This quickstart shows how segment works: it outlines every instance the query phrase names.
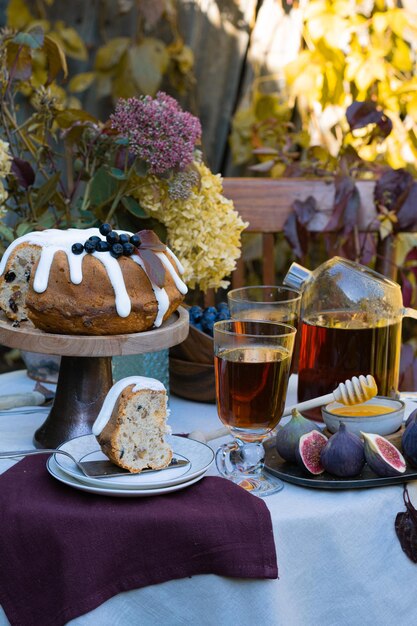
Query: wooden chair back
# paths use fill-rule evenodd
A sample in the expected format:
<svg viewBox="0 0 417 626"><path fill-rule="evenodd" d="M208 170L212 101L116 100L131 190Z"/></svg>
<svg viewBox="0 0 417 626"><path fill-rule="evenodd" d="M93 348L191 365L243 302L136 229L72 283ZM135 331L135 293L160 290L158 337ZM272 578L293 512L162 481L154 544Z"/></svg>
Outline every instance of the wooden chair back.
<svg viewBox="0 0 417 626"><path fill-rule="evenodd" d="M223 182L224 186L224 195L234 201L235 208L241 216L249 225L245 232L252 233L260 233L262 237L262 280L264 284L274 284L275 280L274 253L274 234L282 232L286 219L292 210L292 206L295 200L304 201L310 196L314 196L319 210L310 225L312 230L318 232L322 230L328 222L333 209L335 190L334 184L322 180L300 179L240 178L225 178ZM378 225L373 199L374 182L368 181L359 181L358 186L361 199L360 220L358 224L359 229L367 230ZM232 273L232 283L233 287L243 286L244 282L244 265L243 260L239 259L236 270Z"/></svg>

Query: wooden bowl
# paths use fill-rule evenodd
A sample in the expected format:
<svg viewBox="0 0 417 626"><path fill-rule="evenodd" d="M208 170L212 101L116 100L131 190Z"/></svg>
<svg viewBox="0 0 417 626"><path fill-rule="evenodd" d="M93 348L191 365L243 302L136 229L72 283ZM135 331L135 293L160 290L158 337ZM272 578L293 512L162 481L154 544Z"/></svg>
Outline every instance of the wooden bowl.
<svg viewBox="0 0 417 626"><path fill-rule="evenodd" d="M170 388L171 392L178 396L192 401L214 403L216 399L215 396L215 388L214 365L206 363L200 363L181 359L170 356L169 363Z"/></svg>
<svg viewBox="0 0 417 626"><path fill-rule="evenodd" d="M213 365L214 352L213 351L213 338L201 331L197 329L190 324L189 329L189 333L186 339L181 343L174 346L170 349L170 356L187 361Z"/></svg>
<svg viewBox="0 0 417 626"><path fill-rule="evenodd" d="M170 348L169 368L170 382L170 390L177 396L194 401L215 403L215 388L213 338L190 324L188 337L181 343Z"/></svg>

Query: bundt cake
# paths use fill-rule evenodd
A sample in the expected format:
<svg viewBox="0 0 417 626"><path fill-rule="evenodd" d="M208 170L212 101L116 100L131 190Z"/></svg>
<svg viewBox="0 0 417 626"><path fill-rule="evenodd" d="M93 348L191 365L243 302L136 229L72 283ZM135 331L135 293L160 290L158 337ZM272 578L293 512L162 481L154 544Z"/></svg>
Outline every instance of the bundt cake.
<svg viewBox="0 0 417 626"><path fill-rule="evenodd" d="M6 250L0 264L0 307L8 317L17 324L28 319L39 329L50 333L98 335L134 333L160 326L180 304L188 289L180 277L184 270L175 255L163 244L152 231L146 230L133 235L125 231L112 231L108 224L99 228L58 230L54 229L29 233L15 240Z"/></svg>
<svg viewBox="0 0 417 626"><path fill-rule="evenodd" d="M166 422L168 412L167 407L167 395L164 385L156 379L136 376L132 376L121 380L114 384L107 395L100 412L91 430L96 437L104 454L115 464L136 474L145 468L160 469L167 466L170 462L172 457L172 449L165 440L165 436L169 431Z"/></svg>

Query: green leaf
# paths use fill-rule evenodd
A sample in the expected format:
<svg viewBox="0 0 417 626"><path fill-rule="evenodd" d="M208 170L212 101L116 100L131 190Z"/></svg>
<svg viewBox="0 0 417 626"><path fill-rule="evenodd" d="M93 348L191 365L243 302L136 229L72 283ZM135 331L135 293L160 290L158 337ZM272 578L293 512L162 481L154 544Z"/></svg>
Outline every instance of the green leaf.
<svg viewBox="0 0 417 626"><path fill-rule="evenodd" d="M34 26L30 31L26 32L20 32L13 38L13 42L19 45L25 45L32 49L37 49L42 47L44 42L44 31L38 26Z"/></svg>
<svg viewBox="0 0 417 626"><path fill-rule="evenodd" d="M125 172L119 168L111 167L109 170L110 175L118 180L126 180L127 178L127 176Z"/></svg>
<svg viewBox="0 0 417 626"><path fill-rule="evenodd" d="M3 238L9 242L10 242L14 241L15 237L13 232L10 228L5 225L0 223L0 234Z"/></svg>
<svg viewBox="0 0 417 626"><path fill-rule="evenodd" d="M76 75L70 80L69 85L69 91L73 93L78 93L82 92L86 90L91 86L94 81L96 76L95 72L84 72Z"/></svg>
<svg viewBox="0 0 417 626"><path fill-rule="evenodd" d="M108 170L104 167L100 167L95 174L91 182L90 195L90 200L92 205L97 206L108 202L116 193L119 187L119 184L116 179L109 175Z"/></svg>
<svg viewBox="0 0 417 626"><path fill-rule="evenodd" d="M169 62L169 55L164 44L161 40L153 38L145 38L139 45L131 47L128 52L132 76L141 93L154 96L161 84L163 76L167 69Z"/></svg>
<svg viewBox="0 0 417 626"><path fill-rule="evenodd" d="M38 188L36 200L34 204L34 210L36 211L48 204L48 203L56 192L58 182L62 173L57 172L51 176L51 178L46 181L45 184Z"/></svg>
<svg viewBox="0 0 417 626"><path fill-rule="evenodd" d="M46 210L41 216L38 220L38 225L42 227L42 229L46 229L51 228L55 226L57 221L57 217L56 213L55 213L50 210Z"/></svg>
<svg viewBox="0 0 417 626"><path fill-rule="evenodd" d="M25 222L19 224L16 229L16 237L20 237L30 232L34 229L34 227L33 223L29 222Z"/></svg>
<svg viewBox="0 0 417 626"><path fill-rule="evenodd" d="M137 218L141 219L145 219L149 217L149 216L134 198L129 196L124 196L121 201L126 210L130 213Z"/></svg>

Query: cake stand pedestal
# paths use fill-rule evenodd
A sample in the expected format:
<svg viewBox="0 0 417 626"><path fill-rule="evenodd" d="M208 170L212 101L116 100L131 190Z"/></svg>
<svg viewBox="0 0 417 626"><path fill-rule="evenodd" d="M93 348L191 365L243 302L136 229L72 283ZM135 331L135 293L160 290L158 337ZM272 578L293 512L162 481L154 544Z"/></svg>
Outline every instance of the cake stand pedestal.
<svg viewBox="0 0 417 626"><path fill-rule="evenodd" d="M12 323L3 316L0 317L0 343L7 346L45 354L61 355L61 363L54 402L48 417L34 435L34 445L39 448L55 448L68 439L91 433L91 429L106 396L113 383L111 356L131 355L157 351L173 346L183 341L188 336L189 320L188 312L180 306L161 327L140 333L120 335L94 336L66 335L50 334L34 328L26 322L17 327L13 327Z"/></svg>

